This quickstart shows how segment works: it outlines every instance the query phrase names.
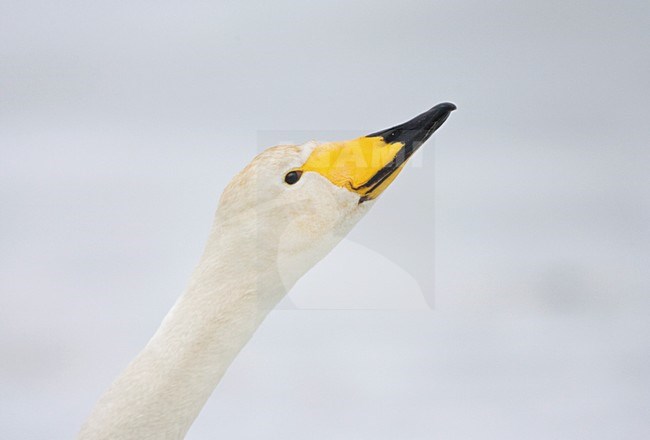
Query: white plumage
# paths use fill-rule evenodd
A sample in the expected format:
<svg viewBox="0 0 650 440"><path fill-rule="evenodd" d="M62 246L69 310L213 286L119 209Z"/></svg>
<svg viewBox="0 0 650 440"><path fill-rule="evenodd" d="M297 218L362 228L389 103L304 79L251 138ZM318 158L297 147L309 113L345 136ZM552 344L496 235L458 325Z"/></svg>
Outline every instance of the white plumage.
<svg viewBox="0 0 650 440"><path fill-rule="evenodd" d="M348 143L326 144L309 143L299 146L277 146L264 151L233 179L222 194L204 252L185 291L163 321L159 329L143 350L101 398L80 431L79 439L177 439L183 437L232 361L268 313L304 273L326 255L371 207L376 196L389 184L415 149L438 128L454 108L452 104L441 104L405 124ZM399 152L386 157L388 147ZM357 183L363 175L362 187Z"/></svg>

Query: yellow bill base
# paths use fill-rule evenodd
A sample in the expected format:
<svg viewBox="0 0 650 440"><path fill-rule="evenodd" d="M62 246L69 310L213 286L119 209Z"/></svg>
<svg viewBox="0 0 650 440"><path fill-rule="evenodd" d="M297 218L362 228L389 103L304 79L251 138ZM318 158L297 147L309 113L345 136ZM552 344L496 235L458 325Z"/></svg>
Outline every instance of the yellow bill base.
<svg viewBox="0 0 650 440"><path fill-rule="evenodd" d="M359 194L365 200L372 199L378 196L394 179L401 170L404 164L400 165L394 170L377 185L368 185L369 181L387 165L393 161L404 145L402 142L386 143L383 138L379 137L361 137L353 140L342 142L334 142L321 145L314 149L307 160L299 170L306 172L312 171L320 174L332 182L333 184Z"/></svg>

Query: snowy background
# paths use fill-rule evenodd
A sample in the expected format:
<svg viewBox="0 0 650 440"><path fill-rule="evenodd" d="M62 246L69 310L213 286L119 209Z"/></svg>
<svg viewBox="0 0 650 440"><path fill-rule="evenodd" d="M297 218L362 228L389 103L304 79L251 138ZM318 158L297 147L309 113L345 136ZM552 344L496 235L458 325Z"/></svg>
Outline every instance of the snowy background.
<svg viewBox="0 0 650 440"><path fill-rule="evenodd" d="M650 84L650 4L646 1L492 1L145 2L0 1L0 439L71 439L101 393L143 346L182 290L202 250L220 191L260 149L284 141L343 140L398 124L442 101L454 101L459 107L343 244L303 279L263 325L232 366L189 433L189 439L650 439L650 132L648 128ZM358 270L369 275L360 284Z"/></svg>

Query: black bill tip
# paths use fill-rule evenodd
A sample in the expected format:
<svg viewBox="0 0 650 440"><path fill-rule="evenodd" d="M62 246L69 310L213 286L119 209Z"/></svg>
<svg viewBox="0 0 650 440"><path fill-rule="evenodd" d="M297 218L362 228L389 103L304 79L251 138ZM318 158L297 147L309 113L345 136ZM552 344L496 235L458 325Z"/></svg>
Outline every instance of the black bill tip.
<svg viewBox="0 0 650 440"><path fill-rule="evenodd" d="M452 111L457 109L456 104L445 102L437 105L427 111L404 123L384 130L367 135L366 137L381 137L386 144L400 143L404 145L390 162L385 165L365 183L359 187L353 189L366 191L360 199L360 203L373 199L383 190L381 185L393 175L399 172L400 168L410 157L447 119Z"/></svg>
<svg viewBox="0 0 650 440"><path fill-rule="evenodd" d="M391 143L400 142L404 144L407 157L413 152L433 134L446 120L449 116L451 112L457 109L455 104L449 102L445 102L436 105L427 111L404 123L390 128L367 135L367 137L382 137L386 143Z"/></svg>
<svg viewBox="0 0 650 440"><path fill-rule="evenodd" d="M444 110L449 112L453 111L457 109L457 106L454 104L449 102L445 102L439 104L434 107L433 108L433 109L437 109Z"/></svg>

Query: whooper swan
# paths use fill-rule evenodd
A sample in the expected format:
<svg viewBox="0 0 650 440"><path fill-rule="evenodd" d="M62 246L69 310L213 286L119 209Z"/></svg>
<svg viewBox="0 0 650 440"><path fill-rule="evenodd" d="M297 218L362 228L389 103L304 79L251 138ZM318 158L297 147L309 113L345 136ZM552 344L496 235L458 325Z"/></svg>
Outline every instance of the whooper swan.
<svg viewBox="0 0 650 440"><path fill-rule="evenodd" d="M270 148L260 154L230 182L222 194L204 252L185 290L148 344L101 398L81 429L79 439L156 439L180 439L184 436L229 365L268 313L304 273L326 255L370 208L376 199L395 178L411 155L440 127L456 107L450 103L442 103L403 124L349 141L326 143L309 142L301 146L285 145Z"/></svg>

